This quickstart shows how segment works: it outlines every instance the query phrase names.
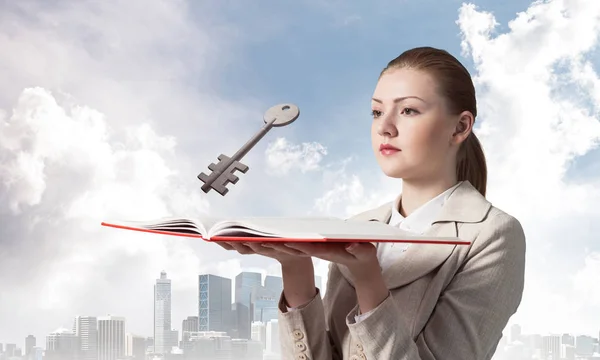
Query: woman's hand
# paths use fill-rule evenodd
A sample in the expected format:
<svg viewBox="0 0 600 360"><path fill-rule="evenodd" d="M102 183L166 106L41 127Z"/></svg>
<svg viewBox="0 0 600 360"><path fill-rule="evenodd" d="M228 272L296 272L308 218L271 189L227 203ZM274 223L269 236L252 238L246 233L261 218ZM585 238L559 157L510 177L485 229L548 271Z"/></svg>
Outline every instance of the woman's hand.
<svg viewBox="0 0 600 360"><path fill-rule="evenodd" d="M243 255L256 254L272 258L283 264L292 263L301 260L305 263L307 258L310 259L310 255L307 255L298 250L288 247L283 244L262 242L217 242L217 244L227 250L233 250Z"/></svg>
<svg viewBox="0 0 600 360"><path fill-rule="evenodd" d="M376 273L380 271L376 248L373 244L369 243L287 243L286 246L297 251L306 256L311 256L346 266L353 274L355 278L359 278L363 275L368 275L366 270L376 269Z"/></svg>

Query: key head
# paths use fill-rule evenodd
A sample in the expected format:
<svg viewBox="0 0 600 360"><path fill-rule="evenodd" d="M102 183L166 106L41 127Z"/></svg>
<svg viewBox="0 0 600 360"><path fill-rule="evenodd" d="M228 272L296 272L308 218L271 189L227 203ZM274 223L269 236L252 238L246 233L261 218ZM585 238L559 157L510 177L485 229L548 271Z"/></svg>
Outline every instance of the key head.
<svg viewBox="0 0 600 360"><path fill-rule="evenodd" d="M267 110L264 116L264 122L267 123L271 122L274 118L273 126L276 127L286 126L296 120L299 116L299 109L295 104L287 103L283 104L276 105Z"/></svg>

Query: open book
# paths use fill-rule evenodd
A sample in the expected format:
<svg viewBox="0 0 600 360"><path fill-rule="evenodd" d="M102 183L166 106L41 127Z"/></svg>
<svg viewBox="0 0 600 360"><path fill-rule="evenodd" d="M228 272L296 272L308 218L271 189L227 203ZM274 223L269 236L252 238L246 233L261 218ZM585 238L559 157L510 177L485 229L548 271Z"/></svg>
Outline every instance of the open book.
<svg viewBox="0 0 600 360"><path fill-rule="evenodd" d="M194 237L210 241L304 242L388 242L411 243L446 244L467 245L471 243L457 238L437 237L427 237L405 231L379 221L363 221L347 220L329 217L301 217L297 218L283 217L250 217L237 219L225 219L205 218L198 220L178 218L165 218L152 221L108 221L102 222L103 226L168 235Z"/></svg>

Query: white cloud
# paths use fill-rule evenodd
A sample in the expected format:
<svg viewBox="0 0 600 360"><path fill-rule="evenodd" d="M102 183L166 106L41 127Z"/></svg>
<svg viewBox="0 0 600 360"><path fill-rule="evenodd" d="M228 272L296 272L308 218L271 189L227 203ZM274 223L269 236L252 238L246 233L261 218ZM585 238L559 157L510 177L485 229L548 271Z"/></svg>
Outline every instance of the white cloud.
<svg viewBox="0 0 600 360"><path fill-rule="evenodd" d="M596 285L600 274L600 252L591 252L584 258L584 265L578 272L574 274L573 279L575 294L583 303L589 304L600 307L600 288Z"/></svg>
<svg viewBox="0 0 600 360"><path fill-rule="evenodd" d="M198 142L209 149L215 144L240 143L236 136L220 139L215 133L231 133L235 120L258 117L252 105L220 98L211 88L189 87L189 76L201 77L208 82L215 73L211 71L222 50L233 45L225 28L209 37L209 24L199 25L191 19L187 2L177 0L165 2L126 1L117 3L83 2L66 6L25 1L0 6L0 64L4 77L0 87L0 268L0 282L10 290L10 296L0 296L0 317L4 326L0 326L0 340L19 343L30 332L40 339L61 324L69 325L76 314L101 315L108 312L127 316L128 330L147 335L152 327L152 287L162 268L173 279L174 323L197 312L197 276L206 268L220 275L231 267L218 265L233 254L195 240L152 237L99 227L100 221L109 218L143 219L168 215L198 216L209 211L208 196L200 191L198 164L208 164L217 154L196 151ZM235 129L244 128L245 124L236 123ZM194 145L194 153L185 151Z"/></svg>
<svg viewBox="0 0 600 360"><path fill-rule="evenodd" d="M297 144L293 144L284 138L277 138L275 141L269 144L266 150L267 166L267 171L273 175L284 175L294 170L298 170L303 173L320 169L320 164L324 156L328 153L324 146L316 142Z"/></svg>
<svg viewBox="0 0 600 360"><path fill-rule="evenodd" d="M510 32L492 37L492 31L497 24L492 14L477 10L473 5L463 5L460 11L458 23L463 34L463 49L466 55L472 55L477 71L475 78L478 89L482 125L481 135L491 166L491 196L507 203L527 199L526 203L521 202L518 211L524 216L542 207L545 213L534 216L559 217L565 209L576 211L596 211L587 198L599 195L592 185L568 185L564 175L568 166L575 156L583 155L597 146L600 140L600 123L593 112L578 101L578 95L561 91L566 80L585 91L599 79L593 71L582 72L587 60L585 56L597 41L600 24L599 18L600 8L595 3L575 1L552 1L534 4L509 24ZM567 70L556 73L560 61ZM561 203L560 207L551 205L557 201ZM574 38L574 33L583 35Z"/></svg>
<svg viewBox="0 0 600 360"><path fill-rule="evenodd" d="M172 188L180 185L168 160L172 155L175 144L173 139L159 136L147 125L131 127L124 142L115 142L110 134L110 127L101 113L83 106L60 106L50 92L40 88L25 89L11 114L0 122L4 130L0 136L0 157L4 159L0 168L3 181L0 188L13 215L24 214L21 231L30 228L42 248L55 241L56 252L39 256L39 249L32 249L24 263L35 268L45 255L55 255L41 283L31 282L23 287L25 293L12 292L10 299L3 296L1 301L20 301L25 312L37 309L67 314L78 308L90 311L99 305L82 291L103 288L106 292L123 284L103 281L107 287L97 287L99 283L90 283L90 279L100 277L106 272L97 270L112 265L112 258L131 257L144 262L128 268L130 273L145 276L157 273L157 266L170 269L175 279L188 280L175 282L174 289L194 285L200 260L209 256L196 254L188 241L175 242L159 238L151 239L135 234L125 234L99 227L100 221L112 218L150 218L172 215L174 209L193 209L196 214L207 212L208 202L199 196L198 189L188 189L188 196L173 196ZM11 232L4 232L2 241L4 248L17 240L27 242L27 235L12 240L5 237ZM151 282L145 283L133 280L130 288L151 287ZM113 307L118 298L107 297L98 302ZM28 289L30 294L39 292L41 296L24 296ZM10 270L1 265L4 274ZM123 270L126 262L117 266ZM83 297L93 303L82 302ZM80 239L82 234L91 239ZM13 243L18 247L25 244Z"/></svg>
<svg viewBox="0 0 600 360"><path fill-rule="evenodd" d="M497 23L492 13L478 10L473 4L462 4L457 22L463 36L462 44L464 55L471 56L475 64L475 80L477 88L481 127L478 132L486 151L490 173L490 199L498 206L517 216L523 222L528 238L528 280L523 304L516 318L531 329L540 331L554 329L564 331L575 330L572 323L577 306L566 307L567 303L580 303L571 290L573 285L569 282L550 289L535 279L560 276L559 269L543 262L539 255L548 243L553 245L553 259L559 258L565 238L552 234L552 227L557 228L562 223L572 223L584 229L586 219L600 213L597 206L600 196L598 188L599 177L584 183L572 183L567 176L567 169L574 159L598 147L600 140L600 123L597 112L600 102L596 89L599 79L592 67L588 54L597 45L600 32L600 3L582 0L536 2L509 23L509 32L495 35ZM586 240L593 246L593 235L573 229L573 236L582 236L579 245ZM549 318L545 310L562 309ZM581 101L581 94L589 93L589 101ZM578 331L588 331L592 329L589 324ZM580 257L572 261L584 261Z"/></svg>

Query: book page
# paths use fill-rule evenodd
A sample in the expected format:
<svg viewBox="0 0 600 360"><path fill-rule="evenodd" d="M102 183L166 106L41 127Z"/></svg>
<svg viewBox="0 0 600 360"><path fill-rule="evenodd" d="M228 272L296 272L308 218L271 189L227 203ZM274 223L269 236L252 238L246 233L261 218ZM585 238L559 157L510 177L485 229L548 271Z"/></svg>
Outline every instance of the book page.
<svg viewBox="0 0 600 360"><path fill-rule="evenodd" d="M142 229L180 233L193 233L204 236L207 236L207 232L204 223L207 222L211 224L216 223L218 220L210 219L202 219L202 221L193 219L170 217L165 217L146 221L134 221L130 220L126 221L121 221L117 220L111 221L105 221L106 225L136 229Z"/></svg>
<svg viewBox="0 0 600 360"><path fill-rule="evenodd" d="M372 221L356 221L331 218L308 217L304 218L264 217L258 218L246 218L237 220L223 221L215 225L209 232L209 237L228 234L233 229L241 232L245 228L249 229L254 234L259 233L268 236L290 238L325 238L376 239L418 238L417 234L410 233L388 225L384 223Z"/></svg>

